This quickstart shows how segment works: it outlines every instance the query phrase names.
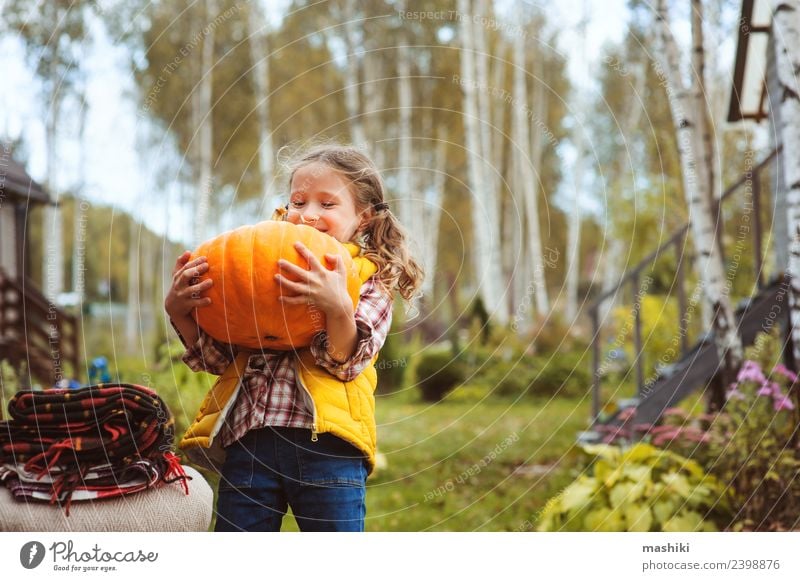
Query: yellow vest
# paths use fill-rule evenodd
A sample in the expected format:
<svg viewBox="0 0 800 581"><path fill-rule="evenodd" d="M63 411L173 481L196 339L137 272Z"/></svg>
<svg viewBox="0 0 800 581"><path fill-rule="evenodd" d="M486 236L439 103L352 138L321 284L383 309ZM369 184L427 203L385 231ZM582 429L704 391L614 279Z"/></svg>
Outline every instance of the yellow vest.
<svg viewBox="0 0 800 581"><path fill-rule="evenodd" d="M377 355L355 379L347 382L341 381L316 364L309 348L295 350L296 382L299 390L313 416L311 440L316 442L318 433L328 432L349 442L363 452L367 458L370 472L374 469L376 446L375 403L374 392L377 385L377 373L374 365ZM179 445L193 463L220 472L226 454L216 437L235 401L241 387L241 377L252 352L242 351L218 379L206 395L194 420L185 433ZM350 253L363 283L377 272L377 266L365 257L359 256L360 250L358 246L347 243L346 247Z"/></svg>

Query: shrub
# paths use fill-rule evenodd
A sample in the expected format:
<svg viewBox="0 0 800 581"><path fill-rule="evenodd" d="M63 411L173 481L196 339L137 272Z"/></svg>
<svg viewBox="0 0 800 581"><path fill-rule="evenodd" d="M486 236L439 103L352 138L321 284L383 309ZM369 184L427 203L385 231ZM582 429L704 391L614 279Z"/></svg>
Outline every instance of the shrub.
<svg viewBox="0 0 800 581"><path fill-rule="evenodd" d="M409 338L398 332L398 324L394 323L380 353L376 366L378 377L377 389L379 393L389 393L399 390L404 386L408 364L408 354L405 345Z"/></svg>
<svg viewBox="0 0 800 581"><path fill-rule="evenodd" d="M539 531L607 531L668 532L709 531L718 530L715 522L706 517L711 516L724 521L731 512L726 490L716 478L705 473L698 463L668 451L660 450L648 444L640 443L624 451L616 447L604 445L584 446L584 451L595 457L592 476L583 475L547 503L542 513Z"/></svg>
<svg viewBox="0 0 800 581"><path fill-rule="evenodd" d="M800 514L800 453L797 446L798 406L797 376L778 362L767 375L765 365L777 362L780 351L780 339L778 334L761 334L747 354L751 359L746 360L738 374L736 382L729 387L723 412L709 428L712 437L709 454L714 460L708 468L730 487L740 508L734 527L755 530L777 530L794 527Z"/></svg>
<svg viewBox="0 0 800 581"><path fill-rule="evenodd" d="M477 370L469 382L492 396L515 398L522 396L539 397L563 396L570 397L584 395L591 385L589 372L584 358L579 354L568 353L549 357L518 356L509 361L501 360L486 362ZM469 354L463 357L469 369L476 369Z"/></svg>
<svg viewBox="0 0 800 581"><path fill-rule="evenodd" d="M467 374L467 367L461 358L455 357L448 351L429 351L423 354L416 368L417 383L421 389L423 401L438 402L457 385L463 382Z"/></svg>
<svg viewBox="0 0 800 581"><path fill-rule="evenodd" d="M515 398L526 394L533 382L535 375L535 369L531 358L523 358L522 360L509 362L503 361L486 364L479 374L477 375L472 383L493 396L510 397Z"/></svg>
<svg viewBox="0 0 800 581"><path fill-rule="evenodd" d="M723 411L716 415L689 413L674 409L665 417L664 425L650 429L649 438L654 445L681 451L701 460L710 472L730 489L736 511L736 521L728 525L736 529L761 530L778 530L794 527L800 512L800 453L797 446L798 406L797 376L780 363L781 341L777 329L771 334L762 333L756 339L755 345L747 349L745 361L734 383L729 386Z"/></svg>
<svg viewBox="0 0 800 581"><path fill-rule="evenodd" d="M665 365L673 362L680 357L680 334L679 325L681 317L678 311L677 300L669 297L654 295L643 295L639 312L641 321L642 351L645 371L648 375ZM628 361L632 362L636 361L635 345L633 340L635 331L635 310L630 306L620 307L613 309L613 319L611 327L607 333L614 337L614 343L626 351Z"/></svg>
<svg viewBox="0 0 800 581"><path fill-rule="evenodd" d="M548 354L584 350L588 345L587 341L578 333L573 325L565 323L563 317L557 314L553 314L545 318L539 319L528 336L535 349L537 354Z"/></svg>
<svg viewBox="0 0 800 581"><path fill-rule="evenodd" d="M555 354L551 357L536 357L533 364L538 371L534 378L534 382L529 394L533 396L553 396L572 397L584 395L590 391L591 385L591 375L588 366L588 360L584 353L577 352Z"/></svg>

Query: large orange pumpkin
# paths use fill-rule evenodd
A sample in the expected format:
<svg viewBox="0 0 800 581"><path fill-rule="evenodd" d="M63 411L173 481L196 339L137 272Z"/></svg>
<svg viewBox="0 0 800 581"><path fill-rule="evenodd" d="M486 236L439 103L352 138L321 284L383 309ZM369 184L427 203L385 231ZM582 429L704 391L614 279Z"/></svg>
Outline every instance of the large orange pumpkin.
<svg viewBox="0 0 800 581"><path fill-rule="evenodd" d="M308 262L294 248L295 242L300 241L329 269L324 254L336 254L342 257L348 276L348 291L355 307L358 300L361 283L355 265L347 248L332 237L309 226L271 220L238 228L201 244L192 256L207 256L209 268L201 280L208 277L214 280L213 286L203 295L212 299L211 305L195 309L194 315L200 327L217 340L227 343L254 349L269 349L286 350L308 345L315 334L325 329L325 315L311 304L291 305L278 301L281 291L273 276L279 272L277 261L281 258L309 270Z"/></svg>

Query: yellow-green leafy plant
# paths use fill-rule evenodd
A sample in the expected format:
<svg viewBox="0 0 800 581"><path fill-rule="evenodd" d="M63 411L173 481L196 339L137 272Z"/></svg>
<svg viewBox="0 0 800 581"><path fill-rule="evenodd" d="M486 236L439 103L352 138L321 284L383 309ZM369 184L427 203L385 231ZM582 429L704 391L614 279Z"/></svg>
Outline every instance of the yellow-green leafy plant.
<svg viewBox="0 0 800 581"><path fill-rule="evenodd" d="M609 445L584 445L583 450L594 458L591 475L584 474L548 502L541 514L539 531L652 531L669 532L716 531L718 522L728 523L730 512L728 493L716 478L706 473L697 462L645 443L639 443L625 450Z"/></svg>

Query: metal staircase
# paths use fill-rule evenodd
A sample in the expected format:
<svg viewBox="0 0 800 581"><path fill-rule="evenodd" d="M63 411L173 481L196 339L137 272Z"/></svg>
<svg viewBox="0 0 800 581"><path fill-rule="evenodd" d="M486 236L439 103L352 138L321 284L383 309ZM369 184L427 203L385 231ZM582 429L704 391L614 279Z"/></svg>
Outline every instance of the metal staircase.
<svg viewBox="0 0 800 581"><path fill-rule="evenodd" d="M578 435L579 441L585 443L603 441L623 426L636 426L640 433L658 422L664 411L700 389L706 391L708 405L711 410L718 409L724 401L725 386L721 383L721 362L714 343L713 335L707 331L692 343L688 340L686 330L681 327L681 355L675 363L663 367L659 373L646 382L643 357L639 355L635 358L635 370L638 388L636 397L618 401L610 413L603 414L601 410L610 406L601 398L601 342L600 311L602 303L629 285L634 298L634 331L635 353L641 354L643 348L639 308L641 297L638 293L640 276L661 256L670 251L677 252L677 269L675 275L681 321L687 309L684 260L686 255L685 244L690 225L685 224L654 252L628 271L614 288L600 295L588 309L593 323L592 343L593 357L592 417L590 429ZM752 345L757 334L778 326L784 334L789 332L789 315L788 302L789 282L785 273L779 273L764 284L763 275L762 230L760 216L761 197L760 176L777 155L774 150L769 156L725 191L716 210L719 217L720 206L746 184L751 185L755 218L752 227L755 276L757 288L756 294L740 302L735 312L738 331L744 346ZM794 368L794 361L786 361L787 366Z"/></svg>

